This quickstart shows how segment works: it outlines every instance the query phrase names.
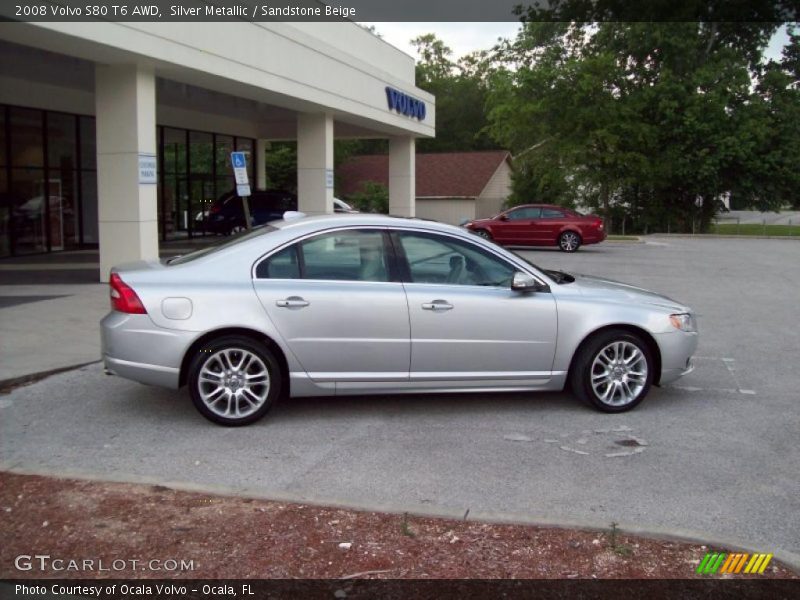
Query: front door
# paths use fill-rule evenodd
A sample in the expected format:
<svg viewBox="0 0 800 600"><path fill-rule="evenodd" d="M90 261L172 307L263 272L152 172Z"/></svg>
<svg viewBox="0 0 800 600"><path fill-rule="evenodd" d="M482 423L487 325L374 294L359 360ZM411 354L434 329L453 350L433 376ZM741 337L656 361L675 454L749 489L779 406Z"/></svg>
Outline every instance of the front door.
<svg viewBox="0 0 800 600"><path fill-rule="evenodd" d="M516 267L502 258L474 244L454 237L424 232L399 232L394 235L395 247L407 266L404 276L411 330L411 356L410 381L449 381L467 385L470 381L477 382L545 381L551 377L557 334L556 303L549 292L522 293L511 290L510 285Z"/></svg>
<svg viewBox="0 0 800 600"><path fill-rule="evenodd" d="M319 234L286 247L261 262L256 270L255 289L261 303L279 332L310 378L319 382L348 381L407 381L410 351L408 311L402 283L393 279L388 258L389 236L379 229L351 229Z"/></svg>

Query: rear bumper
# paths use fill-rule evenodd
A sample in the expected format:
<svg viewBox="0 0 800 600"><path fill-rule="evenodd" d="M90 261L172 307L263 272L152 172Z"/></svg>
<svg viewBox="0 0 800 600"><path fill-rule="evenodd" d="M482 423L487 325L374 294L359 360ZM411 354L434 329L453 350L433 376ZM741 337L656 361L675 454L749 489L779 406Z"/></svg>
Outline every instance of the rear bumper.
<svg viewBox="0 0 800 600"><path fill-rule="evenodd" d="M658 334L654 336L661 352L661 374L659 384L668 384L693 371L694 367L692 359L698 345L698 334L678 331L668 333Z"/></svg>
<svg viewBox="0 0 800 600"><path fill-rule="evenodd" d="M180 368L184 355L198 334L191 332L164 329L155 325L148 315L128 314L112 311L100 322L102 355L107 372L142 383L172 388L179 388Z"/></svg>

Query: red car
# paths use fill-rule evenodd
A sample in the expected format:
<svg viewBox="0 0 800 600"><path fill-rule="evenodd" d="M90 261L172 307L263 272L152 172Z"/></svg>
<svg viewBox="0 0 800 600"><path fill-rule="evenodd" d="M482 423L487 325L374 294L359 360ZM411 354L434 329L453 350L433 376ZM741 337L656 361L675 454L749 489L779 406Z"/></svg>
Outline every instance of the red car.
<svg viewBox="0 0 800 600"><path fill-rule="evenodd" d="M480 236L492 240L501 245L518 246L557 246L564 252L574 252L583 244L599 243L607 238L602 218L595 215L585 216L566 208L554 205L532 204L514 207L494 217L467 222L464 226Z"/></svg>

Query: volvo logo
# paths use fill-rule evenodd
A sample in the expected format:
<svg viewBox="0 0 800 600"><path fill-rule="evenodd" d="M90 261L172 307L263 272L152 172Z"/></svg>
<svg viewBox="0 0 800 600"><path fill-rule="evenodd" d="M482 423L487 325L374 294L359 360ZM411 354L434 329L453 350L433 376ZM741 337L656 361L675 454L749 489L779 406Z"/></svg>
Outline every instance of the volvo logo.
<svg viewBox="0 0 800 600"><path fill-rule="evenodd" d="M424 102L391 87L387 86L386 91L387 99L389 110L394 110L401 114L409 116L420 120L424 120L426 115L426 106Z"/></svg>

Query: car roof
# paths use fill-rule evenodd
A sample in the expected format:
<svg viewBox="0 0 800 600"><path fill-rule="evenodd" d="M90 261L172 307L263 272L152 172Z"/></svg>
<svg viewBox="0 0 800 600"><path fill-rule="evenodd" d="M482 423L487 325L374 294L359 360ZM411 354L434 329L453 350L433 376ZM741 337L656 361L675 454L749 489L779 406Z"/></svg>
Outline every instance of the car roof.
<svg viewBox="0 0 800 600"><path fill-rule="evenodd" d="M551 204L524 204L511 207L507 210L511 210L519 208L549 208L561 210L570 210L565 207L557 205Z"/></svg>
<svg viewBox="0 0 800 600"><path fill-rule="evenodd" d="M414 227L428 229L435 231L451 231L463 234L464 230L458 227L434 221L412 217L395 216L369 213L349 213L343 214L339 213L283 219L270 222L271 226L283 230L292 230L297 232L314 231L331 227L355 227L360 226L371 227Z"/></svg>

